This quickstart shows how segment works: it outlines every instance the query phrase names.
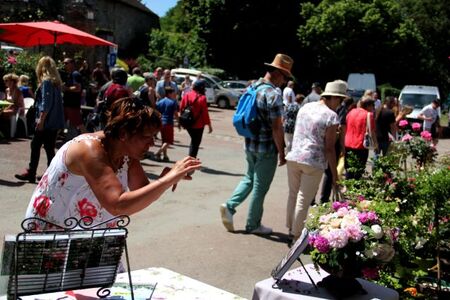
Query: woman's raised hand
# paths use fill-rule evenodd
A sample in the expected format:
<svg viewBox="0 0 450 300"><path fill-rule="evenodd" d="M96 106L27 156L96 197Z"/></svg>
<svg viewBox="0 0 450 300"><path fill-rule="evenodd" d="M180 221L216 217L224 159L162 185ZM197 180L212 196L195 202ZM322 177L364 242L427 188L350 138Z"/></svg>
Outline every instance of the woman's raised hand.
<svg viewBox="0 0 450 300"><path fill-rule="evenodd" d="M174 191L176 187L177 182L182 179L191 180L192 178L190 175L196 170L200 169L201 163L199 159L192 157L188 156L183 159L179 161L178 160L171 169L166 167L161 174L159 178L167 176L167 180L168 179L173 181L173 186L172 191Z"/></svg>

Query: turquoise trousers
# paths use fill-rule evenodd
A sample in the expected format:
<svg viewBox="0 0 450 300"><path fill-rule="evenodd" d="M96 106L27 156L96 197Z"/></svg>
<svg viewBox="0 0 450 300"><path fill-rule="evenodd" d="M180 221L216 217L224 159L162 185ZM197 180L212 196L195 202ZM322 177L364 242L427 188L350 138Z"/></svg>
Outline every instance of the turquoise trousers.
<svg viewBox="0 0 450 300"><path fill-rule="evenodd" d="M246 151L246 158L248 165L247 172L244 178L240 182L227 202L227 207L233 215L236 211L236 207L240 205L248 196L253 191L249 206L246 227L246 231L252 231L260 226L263 213L263 204L265 196L269 189L276 170L278 160L277 153L257 153Z"/></svg>

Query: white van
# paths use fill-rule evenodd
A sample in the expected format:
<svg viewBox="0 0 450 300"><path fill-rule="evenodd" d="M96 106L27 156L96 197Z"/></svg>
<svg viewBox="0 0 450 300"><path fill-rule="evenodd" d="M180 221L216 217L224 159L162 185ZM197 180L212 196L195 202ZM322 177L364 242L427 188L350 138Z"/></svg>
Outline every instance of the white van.
<svg viewBox="0 0 450 300"><path fill-rule="evenodd" d="M348 88L349 95L355 100L353 101L358 101L363 95L366 90L371 90L376 91L376 84L375 75L372 73L350 73L347 80Z"/></svg>
<svg viewBox="0 0 450 300"><path fill-rule="evenodd" d="M399 98L399 102L400 106L409 106L413 108L412 113L406 116L409 119L416 119L423 107L429 104L436 99L440 99L439 89L435 86L415 85L406 85L401 91ZM438 111L440 116L440 108Z"/></svg>
<svg viewBox="0 0 450 300"><path fill-rule="evenodd" d="M12 46L6 45L2 45L0 46L2 51L8 52L12 50L13 51L17 53L19 53L23 51L23 48Z"/></svg>
<svg viewBox="0 0 450 300"><path fill-rule="evenodd" d="M201 73L203 78L206 82L206 90L205 92L208 104L217 104L221 108L228 108L236 106L240 96L240 93L232 89L225 88L222 84L222 80L216 76L205 73L198 70L181 68L171 69L171 74L175 76L175 80L179 83L184 80L185 75L189 75L192 81L199 74Z"/></svg>

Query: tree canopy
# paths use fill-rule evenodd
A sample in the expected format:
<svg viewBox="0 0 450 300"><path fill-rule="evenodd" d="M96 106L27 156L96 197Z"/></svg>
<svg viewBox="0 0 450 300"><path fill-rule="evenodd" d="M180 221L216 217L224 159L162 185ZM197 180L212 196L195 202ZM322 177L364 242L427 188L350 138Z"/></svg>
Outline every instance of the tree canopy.
<svg viewBox="0 0 450 300"><path fill-rule="evenodd" d="M374 72L378 83L389 83L400 88L405 84L427 84L438 85L443 93L448 91L450 43L448 32L450 20L450 9L445 0L334 0L312 1L290 0L279 1L263 0L180 0L161 21L162 30L152 32L149 54L154 56L171 58L177 67L187 56L193 67L209 66L226 70L228 74L248 79L263 75L263 63L271 61L276 53L286 53L295 59L293 74L301 85L309 86L310 82L317 81L324 82L338 78L346 79L350 72Z"/></svg>

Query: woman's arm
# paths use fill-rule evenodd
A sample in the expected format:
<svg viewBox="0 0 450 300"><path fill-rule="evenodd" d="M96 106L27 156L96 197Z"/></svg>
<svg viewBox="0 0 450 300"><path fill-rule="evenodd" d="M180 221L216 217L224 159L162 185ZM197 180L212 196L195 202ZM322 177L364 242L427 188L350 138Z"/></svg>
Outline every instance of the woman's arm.
<svg viewBox="0 0 450 300"><path fill-rule="evenodd" d="M78 175L84 176L101 205L110 213L114 215L124 214L129 215L133 214L145 208L156 200L169 188L185 177L187 173L200 168L201 164L199 160L193 158L187 157L181 161L177 162L170 172L163 177L151 183L150 184L140 164L137 160L131 160L129 164L129 175L128 182L130 191L124 191L111 165L107 154L99 142L90 140L72 144L67 151L66 158L66 164L70 171Z"/></svg>
<svg viewBox="0 0 450 300"><path fill-rule="evenodd" d="M336 152L335 148L336 138L336 133L338 126L339 125L333 125L329 127L328 127L325 132L325 156L328 162L332 176L332 186L336 185L337 179L337 171Z"/></svg>

